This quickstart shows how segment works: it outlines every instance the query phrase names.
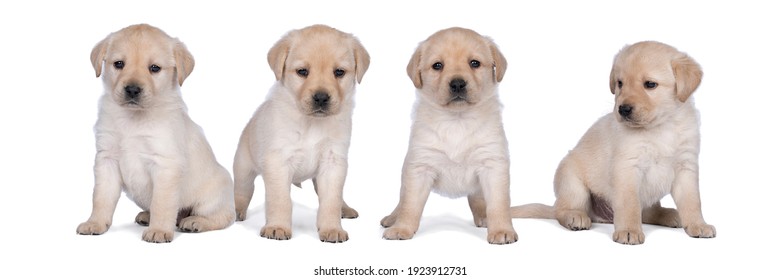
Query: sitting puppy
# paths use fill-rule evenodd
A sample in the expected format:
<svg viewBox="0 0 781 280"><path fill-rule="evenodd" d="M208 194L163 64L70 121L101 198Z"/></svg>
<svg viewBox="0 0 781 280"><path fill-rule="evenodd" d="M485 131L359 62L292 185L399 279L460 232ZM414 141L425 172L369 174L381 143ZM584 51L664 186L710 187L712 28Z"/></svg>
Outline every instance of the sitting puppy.
<svg viewBox="0 0 781 280"><path fill-rule="evenodd" d="M498 83L502 80L507 64L506 59L491 40L471 30L460 28L451 28L436 32L418 46L407 67L407 72L417 90L417 96L407 156L403 165L400 201L394 211L380 222L386 228L384 239L411 239L417 230L424 206L430 192L434 191L450 197L467 196L476 226L488 228L487 242L494 244L507 244L517 241L517 235L512 226L510 214L508 145L501 118L501 106L497 92Z"/></svg>
<svg viewBox="0 0 781 280"><path fill-rule="evenodd" d="M577 145L561 162L555 175L554 186L556 201L554 207L538 204L513 207L513 217L556 218L562 226L572 230L590 229L592 222L614 223L613 241L624 244L640 244L644 242L642 223L684 228L688 236L705 238L716 237L715 227L705 223L701 210L698 176L698 158L700 141L698 113L690 96L700 84L703 71L692 58L670 46L656 42L641 42L624 48L616 55L610 77L610 90L615 96L614 112L599 119L586 133ZM671 193L678 210L660 207L660 199Z"/></svg>
<svg viewBox="0 0 781 280"><path fill-rule="evenodd" d="M340 218L356 218L359 214L344 202L342 193L347 171L347 155L351 137L352 115L356 82L360 82L369 65L370 58L367 52L355 37L325 25L315 25L303 29L291 31L277 42L268 52L268 61L278 81L271 89L266 101L260 106L243 131L236 153L234 163L236 213L239 221L244 220L254 189L254 181L258 174L262 176L265 186L266 225L261 229L260 235L269 239L286 240L292 237L292 203L290 195L290 184L299 185L303 181L311 178L319 198L317 225L320 240L327 242L343 242L348 240L348 233L342 229Z"/></svg>
<svg viewBox="0 0 781 280"><path fill-rule="evenodd" d="M235 220L232 184L229 172L219 165L201 129L189 118L180 91L180 86L193 69L194 61L184 44L152 26L143 24L130 26L111 34L93 48L91 58L97 77L102 75L105 91L100 101L99 116L95 126L97 149L94 168L95 178L92 213L89 219L78 226L76 233L90 235L102 234L110 227L115 209L122 189L143 211L136 216L136 223L150 226L143 233L143 240L156 243L172 241L175 227L186 232L200 232L226 228Z"/></svg>

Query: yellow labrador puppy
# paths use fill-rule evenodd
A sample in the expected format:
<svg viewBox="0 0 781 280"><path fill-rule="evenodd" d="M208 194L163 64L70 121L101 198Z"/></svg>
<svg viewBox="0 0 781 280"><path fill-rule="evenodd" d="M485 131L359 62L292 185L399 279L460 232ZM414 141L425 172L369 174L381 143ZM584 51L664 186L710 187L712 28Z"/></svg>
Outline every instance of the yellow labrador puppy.
<svg viewBox="0 0 781 280"><path fill-rule="evenodd" d="M493 41L467 28L450 28L435 33L419 45L409 62L407 72L417 90L417 96L407 156L403 165L400 201L394 211L380 222L385 227L384 238L393 240L410 239L417 231L424 206L431 190L449 197L467 196L476 226L488 228L487 242L494 244L507 244L517 241L517 235L511 223L509 199L509 164L508 147L501 117L502 106L498 98L497 87L504 75L507 64L506 60Z"/></svg>
<svg viewBox="0 0 781 280"><path fill-rule="evenodd" d="M610 77L610 90L615 96L614 112L599 119L586 133L577 145L561 162L555 175L554 185L556 197L554 207L538 204L513 207L513 217L556 218L562 226L572 230L590 229L592 222L614 223L613 241L624 244L642 244L645 238L641 227L642 223L684 228L689 236L706 238L715 237L716 229L704 221L701 210L698 176L698 158L700 141L698 113L691 96L700 84L702 73L700 66L689 56L664 43L647 41L625 47L616 55ZM671 194L678 209L662 208L659 201L667 194Z"/></svg>
<svg viewBox="0 0 781 280"><path fill-rule="evenodd" d="M128 27L111 34L95 46L90 56L97 76L102 76L105 90L100 100L99 117L95 126L97 149L94 168L95 178L92 213L88 220L78 226L76 233L90 235L102 234L110 227L115 209L122 190L143 210L136 217L136 223L150 226L143 233L142 239L149 242L171 242L176 227L185 232L200 232L225 228L235 220L231 174L217 162L201 129L189 117L179 89L194 67L194 61L184 44L152 26L141 24Z"/></svg>
<svg viewBox="0 0 781 280"><path fill-rule="evenodd" d="M370 59L369 54L356 38L351 35L324 25L316 25L289 32L272 47L268 54L268 61L278 81L271 89L266 101L260 106L243 131L236 153L234 163L236 213L238 221L245 220L249 204L254 192L254 181L258 174L262 176L265 187L266 224L261 230L260 235L269 239L286 240L292 237L292 203L290 195L291 183L299 186L302 181L311 179L319 198L317 225L320 240L327 242L343 242L348 240L348 235L341 225L341 218L355 218L359 214L344 202L342 193L347 171L347 156L351 137L352 115L356 82L360 82L369 65Z"/></svg>

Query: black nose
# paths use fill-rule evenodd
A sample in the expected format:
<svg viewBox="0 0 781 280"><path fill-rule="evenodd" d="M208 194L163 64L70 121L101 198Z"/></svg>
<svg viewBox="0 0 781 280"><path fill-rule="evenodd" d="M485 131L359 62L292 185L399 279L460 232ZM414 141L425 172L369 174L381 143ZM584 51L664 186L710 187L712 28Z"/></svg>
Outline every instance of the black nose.
<svg viewBox="0 0 781 280"><path fill-rule="evenodd" d="M127 99L137 99L141 92L142 92L142 88L136 85L128 85L124 87L125 94Z"/></svg>
<svg viewBox="0 0 781 280"><path fill-rule="evenodd" d="M633 108L631 105L620 105L618 109L618 111L621 116L626 118L632 114Z"/></svg>
<svg viewBox="0 0 781 280"><path fill-rule="evenodd" d="M460 94L465 93L466 89L467 83L466 81L460 78L456 78L456 79L451 80L449 84L451 94Z"/></svg>
<svg viewBox="0 0 781 280"><path fill-rule="evenodd" d="M315 105L319 107L326 107L330 99L330 95L324 92L316 92L313 97L314 106Z"/></svg>

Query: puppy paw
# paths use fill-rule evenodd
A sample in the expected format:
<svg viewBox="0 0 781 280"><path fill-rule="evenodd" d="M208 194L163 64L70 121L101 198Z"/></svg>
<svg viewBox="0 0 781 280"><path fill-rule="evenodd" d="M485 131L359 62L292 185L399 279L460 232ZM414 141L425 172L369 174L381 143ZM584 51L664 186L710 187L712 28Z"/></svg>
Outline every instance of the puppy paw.
<svg viewBox="0 0 781 280"><path fill-rule="evenodd" d="M414 236L415 232L411 230L403 228L393 227L391 227L386 229L383 235L383 238L387 240L406 240L410 239Z"/></svg>
<svg viewBox="0 0 781 280"><path fill-rule="evenodd" d="M556 217L559 223L566 228L574 231L583 230L587 230L591 228L591 220L585 212L581 211L576 211L572 210L570 211L566 211L562 213L557 213Z"/></svg>
<svg viewBox="0 0 781 280"><path fill-rule="evenodd" d="M236 221L244 221L246 218L247 209L242 209L244 210L238 209L236 209Z"/></svg>
<svg viewBox="0 0 781 280"><path fill-rule="evenodd" d="M643 212L643 223L647 224L651 224L669 227L674 228L680 228L682 224L679 213L676 209L666 208L659 207L651 211L647 211Z"/></svg>
<svg viewBox="0 0 781 280"><path fill-rule="evenodd" d="M497 245L510 244L515 242L518 240L518 236L516 232L512 229L507 229L491 231L490 228L487 237L487 239L490 244L499 244Z"/></svg>
<svg viewBox="0 0 781 280"><path fill-rule="evenodd" d="M326 230L319 230L318 232L320 240L324 242L333 243L339 243L347 241L349 239L348 235L346 231L342 229L330 229Z"/></svg>
<svg viewBox="0 0 781 280"><path fill-rule="evenodd" d="M290 228L278 226L264 226L261 230L260 235L265 238L279 240L289 240L292 236L292 232Z"/></svg>
<svg viewBox="0 0 781 280"><path fill-rule="evenodd" d="M714 226L706 224L697 224L684 227L685 231L690 237L699 238L711 238L716 237L716 230Z"/></svg>
<svg viewBox="0 0 781 280"><path fill-rule="evenodd" d="M487 226L487 218L485 217L473 217L473 220L476 227L482 228L486 228Z"/></svg>
<svg viewBox="0 0 781 280"><path fill-rule="evenodd" d="M178 229L184 232L191 232L196 233L208 230L206 226L209 222L204 217L194 216L190 216L181 220L178 224Z"/></svg>
<svg viewBox="0 0 781 280"><path fill-rule="evenodd" d="M396 221L396 216L394 215L388 215L382 219L380 224L384 227L387 228L392 226Z"/></svg>
<svg viewBox="0 0 781 280"><path fill-rule="evenodd" d="M345 204L342 208L341 213L341 217L347 219L353 219L358 217L359 216L358 212L354 209L346 205Z"/></svg>
<svg viewBox="0 0 781 280"><path fill-rule="evenodd" d="M148 211L141 211L143 212L139 212L135 218L135 222L140 225L144 226L148 226L149 225L150 217L150 212Z"/></svg>
<svg viewBox="0 0 781 280"><path fill-rule="evenodd" d="M644 237L645 239L644 233L640 230L634 230L624 229L622 230L616 230L613 234L613 240L618 243L632 245L636 245L644 243Z"/></svg>
<svg viewBox="0 0 781 280"><path fill-rule="evenodd" d="M105 223L99 223L88 221L87 222L81 223L77 228L77 233L81 235L99 235L105 233L108 229L110 225Z"/></svg>
<svg viewBox="0 0 781 280"><path fill-rule="evenodd" d="M174 232L170 231L155 229L147 229L143 232L142 239L145 241L152 243L167 243L173 241Z"/></svg>

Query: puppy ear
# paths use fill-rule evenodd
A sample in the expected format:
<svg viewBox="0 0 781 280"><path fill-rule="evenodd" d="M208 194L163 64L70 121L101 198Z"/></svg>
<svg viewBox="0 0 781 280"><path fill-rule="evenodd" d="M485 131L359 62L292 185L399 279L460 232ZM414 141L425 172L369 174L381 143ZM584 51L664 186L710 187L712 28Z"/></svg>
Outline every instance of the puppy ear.
<svg viewBox="0 0 781 280"><path fill-rule="evenodd" d="M676 96L681 102L685 102L693 93L698 87L701 81L703 74L703 72L700 66L694 59L683 53L673 59L671 63L675 79Z"/></svg>
<svg viewBox="0 0 781 280"><path fill-rule="evenodd" d="M282 38L270 49L267 55L267 59L269 64L275 75L277 81L280 81L283 77L285 63L291 44L290 40L287 38Z"/></svg>
<svg viewBox="0 0 781 280"><path fill-rule="evenodd" d="M370 57L367 51L357 39L354 39L354 44L353 48L355 60L356 70L355 68L356 74L356 78L357 84L361 82L363 76L367 70L369 66L370 62Z"/></svg>
<svg viewBox="0 0 781 280"><path fill-rule="evenodd" d="M421 47L419 46L415 51L410 60L407 66L407 73L416 88L422 88L422 82L421 71L419 67L420 62L421 58Z"/></svg>
<svg viewBox="0 0 781 280"><path fill-rule="evenodd" d="M104 39L96 44L91 52L90 58L97 77L101 76L103 61L105 60L105 56L109 42L109 36Z"/></svg>
<svg viewBox="0 0 781 280"><path fill-rule="evenodd" d="M186 78L190 75L194 68L194 59L191 53L187 49L185 45L177 40L176 44L174 48L174 55L176 66L176 71L179 84L181 86Z"/></svg>
<svg viewBox="0 0 781 280"><path fill-rule="evenodd" d="M617 81L615 74L616 70L614 66L613 68L612 66L609 79L610 85L609 83L611 93L615 95L615 89Z"/></svg>
<svg viewBox="0 0 781 280"><path fill-rule="evenodd" d="M499 50L497 45L494 42L487 38L494 63L494 74L496 82L501 82L505 73L507 66L507 60Z"/></svg>

